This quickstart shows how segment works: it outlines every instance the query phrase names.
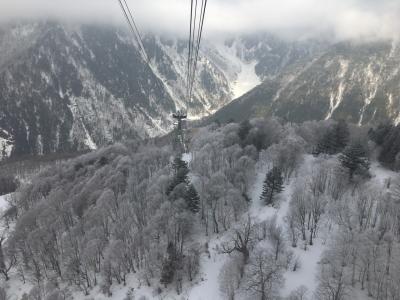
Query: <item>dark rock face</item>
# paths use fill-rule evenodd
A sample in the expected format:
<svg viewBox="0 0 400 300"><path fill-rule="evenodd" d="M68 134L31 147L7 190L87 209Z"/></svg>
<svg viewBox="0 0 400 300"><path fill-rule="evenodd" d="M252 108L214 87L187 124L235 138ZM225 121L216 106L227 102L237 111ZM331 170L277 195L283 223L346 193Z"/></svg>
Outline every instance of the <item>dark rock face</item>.
<svg viewBox="0 0 400 300"><path fill-rule="evenodd" d="M153 136L167 132L172 128L171 113L183 106L185 94L186 45L183 41L163 39L153 35L145 35L145 46L151 61L151 67L143 59L126 31L111 26L89 25L65 25L53 22L7 24L0 27L0 129L1 134L0 141L1 156L71 151L94 147L127 138ZM204 116L232 100L229 83L223 72L203 57L199 67L200 81L195 88L195 96L188 105L189 113L195 116ZM215 94L216 86L223 87Z"/></svg>

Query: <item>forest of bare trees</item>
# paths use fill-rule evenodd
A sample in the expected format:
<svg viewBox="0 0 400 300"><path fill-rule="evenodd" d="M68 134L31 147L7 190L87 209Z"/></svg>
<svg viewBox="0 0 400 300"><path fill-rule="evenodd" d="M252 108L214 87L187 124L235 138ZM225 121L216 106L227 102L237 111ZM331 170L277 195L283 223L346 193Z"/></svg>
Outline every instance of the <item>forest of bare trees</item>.
<svg viewBox="0 0 400 300"><path fill-rule="evenodd" d="M219 274L220 294L227 299L280 299L280 292L285 283L285 272L295 272L303 267L293 250L306 251L315 244L315 240L324 241L326 247L318 266L318 289L309 293L305 287L297 287L287 299L324 299L333 300L350 299L356 289L375 300L400 299L400 268L397 262L400 257L400 178L379 186L370 184L372 159L380 149L373 141L367 142L366 130L351 127L342 122L307 122L301 125L289 125L275 119L255 119L239 124L211 125L197 129L190 141L190 158L174 153L169 145L156 146L149 141L133 146L118 144L52 165L20 186L10 205L15 213L8 220L0 241L0 274L6 284L12 277L32 285L32 290L22 299L71 299L71 291L77 290L88 296L97 287L104 295L112 297L114 285L126 286L129 275L134 274L140 279L140 285L151 287L158 295L169 291L179 295L200 276L201 260L210 250L204 241L213 236L223 236L218 249L219 254L228 257ZM253 187L261 165L271 174L270 180L278 178L280 188L275 190L270 202L259 202L279 209L285 190L290 197L286 215L279 219L275 216L264 220L258 219L250 209L254 204Z"/></svg>

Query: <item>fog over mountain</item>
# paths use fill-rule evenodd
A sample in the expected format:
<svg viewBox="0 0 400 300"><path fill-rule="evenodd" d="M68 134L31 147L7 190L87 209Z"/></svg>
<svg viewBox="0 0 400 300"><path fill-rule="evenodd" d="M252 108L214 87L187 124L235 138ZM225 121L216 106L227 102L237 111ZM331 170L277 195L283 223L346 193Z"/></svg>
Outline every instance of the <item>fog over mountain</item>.
<svg viewBox="0 0 400 300"><path fill-rule="evenodd" d="M215 0L208 2L205 35L247 34L251 32L272 31L291 38L322 37L337 40L353 38L371 39L396 37L400 31L400 22L398 16L400 12L400 2L395 0L327 0L323 1L315 0L284 0L280 1L264 0ZM74 0L15 0L0 2L0 23L18 18L55 18L61 20L73 22L94 22L119 23L123 21L117 0L88 0L84 1ZM156 0L152 1L128 0L141 27L146 30L161 31L184 35L188 32L189 2L182 0Z"/></svg>

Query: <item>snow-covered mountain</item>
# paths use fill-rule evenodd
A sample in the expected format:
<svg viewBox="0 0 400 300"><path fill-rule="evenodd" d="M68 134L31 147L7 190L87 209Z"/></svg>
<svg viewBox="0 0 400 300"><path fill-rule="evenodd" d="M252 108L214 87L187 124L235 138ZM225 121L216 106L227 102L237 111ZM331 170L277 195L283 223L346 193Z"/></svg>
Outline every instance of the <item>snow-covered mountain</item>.
<svg viewBox="0 0 400 300"><path fill-rule="evenodd" d="M187 109L191 119L199 119L217 112L214 117L222 121L232 119L240 120L254 116L277 115L292 121L301 121L314 119L345 118L354 123L376 122L388 119L399 122L399 87L400 51L395 42L375 42L361 43L343 42L334 45L314 40L288 41L269 34L256 34L203 41L192 100L187 102L186 91L187 41L148 33L144 37L144 45L150 59L150 66L145 62L127 30L107 25L75 25L46 21L40 22L6 24L0 27L0 156L62 152L91 148L132 137L150 137L166 133L172 129L171 113L179 109Z"/></svg>
<svg viewBox="0 0 400 300"><path fill-rule="evenodd" d="M262 84L224 108L216 114L215 118L222 120L232 118L239 120L254 116L276 115L291 121L299 122L309 120L317 120L333 118L338 119L342 118L357 124L377 123L383 121L390 120L396 123L400 123L400 49L397 43L390 41L377 41L373 42L344 42L319 48L315 55L298 59L295 63L284 66L276 76L267 78Z"/></svg>
<svg viewBox="0 0 400 300"><path fill-rule="evenodd" d="M151 62L149 67L141 56L129 33L122 28L102 25L68 25L55 22L45 21L32 23L15 23L0 26L0 155L36 154L90 148L131 137L154 136L168 132L172 127L171 113L178 109L187 109L191 119L196 119L209 115L261 82L254 68L257 60L247 55L239 55L240 43L228 44L205 43L201 51L193 99L189 102L185 100L186 90L185 86L187 58L186 41L175 38L167 38L152 34L145 34L144 43Z"/></svg>

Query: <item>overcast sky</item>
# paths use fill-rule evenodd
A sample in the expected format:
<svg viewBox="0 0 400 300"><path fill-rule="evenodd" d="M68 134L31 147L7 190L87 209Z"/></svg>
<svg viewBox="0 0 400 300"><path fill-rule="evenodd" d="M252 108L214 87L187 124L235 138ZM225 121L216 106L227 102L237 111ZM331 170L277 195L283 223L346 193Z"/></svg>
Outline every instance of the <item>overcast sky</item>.
<svg viewBox="0 0 400 300"><path fill-rule="evenodd" d="M360 38L386 38L397 37L400 33L400 0L208 0L208 7L205 28L206 34L211 35L226 33L248 33L258 31L271 31L298 37L324 35L337 39ZM8 21L15 18L40 18L51 17L71 21L101 22L118 23L123 21L117 0L0 0L0 21ZM190 0L128 0L140 27L144 30L162 30L174 33L184 34L187 30Z"/></svg>

